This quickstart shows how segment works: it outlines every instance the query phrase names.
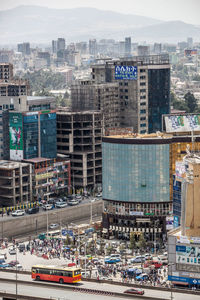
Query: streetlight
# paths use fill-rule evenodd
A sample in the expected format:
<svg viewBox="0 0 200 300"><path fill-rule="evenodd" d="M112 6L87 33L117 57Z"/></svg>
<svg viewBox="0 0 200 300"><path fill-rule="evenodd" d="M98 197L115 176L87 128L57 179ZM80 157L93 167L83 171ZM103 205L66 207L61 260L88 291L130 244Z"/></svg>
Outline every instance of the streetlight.
<svg viewBox="0 0 200 300"><path fill-rule="evenodd" d="M170 286L171 290L170 288L171 292L171 300L173 300L173 296L172 283L172 279L170 282ZM172 278L172 266L176 264L174 263L170 263L167 265L168 267L171 266L171 280Z"/></svg>
<svg viewBox="0 0 200 300"><path fill-rule="evenodd" d="M95 202L95 199L94 199L89 202L91 203L90 210L90 224L92 224L92 214L93 212L92 203Z"/></svg>
<svg viewBox="0 0 200 300"><path fill-rule="evenodd" d="M17 300L18 290L18 280L17 267L17 246L15 247L16 249L16 298Z"/></svg>
<svg viewBox="0 0 200 300"><path fill-rule="evenodd" d="M80 241L79 230L79 226L78 225L74 223L69 223L71 224L77 228L78 230L78 241L77 239L78 243L78 256L80 256Z"/></svg>

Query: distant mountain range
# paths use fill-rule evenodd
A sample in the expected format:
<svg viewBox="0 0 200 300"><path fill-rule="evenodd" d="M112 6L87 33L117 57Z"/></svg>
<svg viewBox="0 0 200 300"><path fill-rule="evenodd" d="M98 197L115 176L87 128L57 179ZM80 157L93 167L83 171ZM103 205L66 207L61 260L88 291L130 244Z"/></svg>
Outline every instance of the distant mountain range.
<svg viewBox="0 0 200 300"><path fill-rule="evenodd" d="M68 41L86 41L91 38L112 38L118 40L124 39L125 36L132 36L132 41L141 42L139 41L156 42L175 42L185 40L190 36L199 40L200 34L200 27L189 24L179 21L165 22L151 18L135 15L127 15L110 11L105 11L92 8L58 9L51 9L46 7L34 6L29 6L23 5L10 10L0 11L0 44L12 44L25 41L29 41L33 43L50 43L52 39L56 39L63 36Z"/></svg>

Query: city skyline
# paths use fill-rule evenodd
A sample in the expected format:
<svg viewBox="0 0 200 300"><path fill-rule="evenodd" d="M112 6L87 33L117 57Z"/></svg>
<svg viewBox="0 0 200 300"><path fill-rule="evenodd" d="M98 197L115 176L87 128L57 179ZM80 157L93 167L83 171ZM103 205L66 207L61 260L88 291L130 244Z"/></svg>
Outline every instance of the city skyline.
<svg viewBox="0 0 200 300"><path fill-rule="evenodd" d="M200 25L198 13L200 6L200 2L197 0L191 0L190 2L181 0L168 0L167 2L164 0L145 0L142 2L127 0L117 3L112 0L108 2L104 1L97 1L85 0L84 3L80 0L76 0L72 3L68 1L60 0L55 2L51 0L6 0L8 1L3 0L0 4L0 10L4 10L11 9L17 6L22 5L36 5L43 6L51 8L64 9L68 9L82 7L91 7L103 10L108 10L118 12L125 14L132 14L154 18L158 19L162 21L166 21L179 20L184 22L193 24Z"/></svg>

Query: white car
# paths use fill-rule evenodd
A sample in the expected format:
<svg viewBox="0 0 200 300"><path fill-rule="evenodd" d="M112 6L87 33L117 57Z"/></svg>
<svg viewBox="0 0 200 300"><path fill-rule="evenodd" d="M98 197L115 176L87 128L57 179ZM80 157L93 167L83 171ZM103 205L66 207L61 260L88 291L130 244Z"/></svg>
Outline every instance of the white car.
<svg viewBox="0 0 200 300"><path fill-rule="evenodd" d="M60 202L56 202L56 204L55 204L57 208L62 208L67 207L68 203L67 205L67 202L63 201L62 202L58 201Z"/></svg>
<svg viewBox="0 0 200 300"><path fill-rule="evenodd" d="M51 204L46 204L41 207L45 210L49 210L53 209L53 205Z"/></svg>
<svg viewBox="0 0 200 300"><path fill-rule="evenodd" d="M79 200L75 199L70 200L68 201L68 205L74 206L72 205L78 205L79 204Z"/></svg>
<svg viewBox="0 0 200 300"><path fill-rule="evenodd" d="M50 224L49 228L51 229L55 229L59 227L59 224L55 224L57 223L53 224Z"/></svg>
<svg viewBox="0 0 200 300"><path fill-rule="evenodd" d="M22 210L17 210L13 212L12 211L12 216L22 216L26 213Z"/></svg>

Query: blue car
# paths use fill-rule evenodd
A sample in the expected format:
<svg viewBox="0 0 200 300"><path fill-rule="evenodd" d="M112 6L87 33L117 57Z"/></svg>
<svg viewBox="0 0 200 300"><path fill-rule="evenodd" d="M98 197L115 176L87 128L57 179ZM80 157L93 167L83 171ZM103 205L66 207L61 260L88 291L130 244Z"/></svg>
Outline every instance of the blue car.
<svg viewBox="0 0 200 300"><path fill-rule="evenodd" d="M121 259L119 258L108 258L110 259L105 259L104 262L108 264L111 264L121 262Z"/></svg>
<svg viewBox="0 0 200 300"><path fill-rule="evenodd" d="M0 268L9 268L10 266L11 265L6 263L4 264L0 264Z"/></svg>
<svg viewBox="0 0 200 300"><path fill-rule="evenodd" d="M147 274L145 273L143 273L141 274L137 276L136 275L136 280L139 281L148 280L149 278Z"/></svg>

